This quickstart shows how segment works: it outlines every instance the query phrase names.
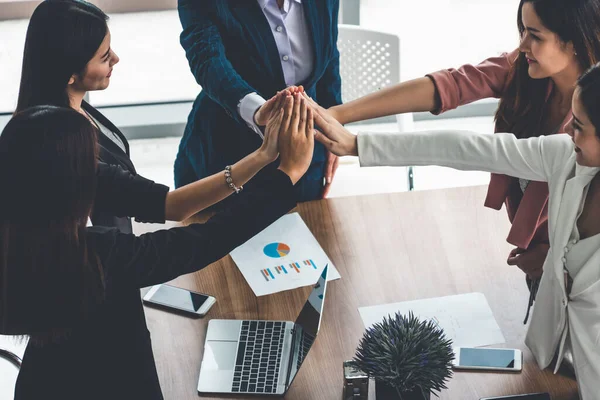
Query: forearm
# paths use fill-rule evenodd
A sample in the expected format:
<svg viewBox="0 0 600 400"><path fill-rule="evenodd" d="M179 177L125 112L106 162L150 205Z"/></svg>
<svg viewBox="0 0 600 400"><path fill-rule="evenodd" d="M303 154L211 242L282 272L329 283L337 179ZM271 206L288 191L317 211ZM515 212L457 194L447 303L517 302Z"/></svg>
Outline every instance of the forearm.
<svg viewBox="0 0 600 400"><path fill-rule="evenodd" d="M168 193L166 198L165 209L166 220L180 221L184 220L202 210L224 199L233 193L233 192L226 182L224 172L220 172L213 175L182 187ZM232 166L231 174L234 184L239 187L245 184L257 173L271 161L258 149Z"/></svg>
<svg viewBox="0 0 600 400"><path fill-rule="evenodd" d="M434 110L438 107L436 90L433 82L429 77L424 77L402 83L386 88L350 102L330 108L338 121L342 124L385 116L405 113L410 112L421 112Z"/></svg>

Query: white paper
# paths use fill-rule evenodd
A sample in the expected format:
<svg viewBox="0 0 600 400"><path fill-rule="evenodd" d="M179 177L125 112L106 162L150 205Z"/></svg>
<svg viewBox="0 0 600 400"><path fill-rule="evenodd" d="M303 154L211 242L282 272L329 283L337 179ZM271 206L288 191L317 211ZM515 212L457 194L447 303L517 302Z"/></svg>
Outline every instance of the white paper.
<svg viewBox="0 0 600 400"><path fill-rule="evenodd" d="M339 279L340 275L298 213L292 213L282 217L257 235L231 252L231 256L257 297L310 285L315 285L325 265L329 264L328 280Z"/></svg>
<svg viewBox="0 0 600 400"><path fill-rule="evenodd" d="M397 312L407 315L411 310L415 316L425 320L434 320L444 331L447 338L452 340L455 347L478 347L504 343L505 339L496 321L485 297L482 293L471 293L459 295L404 302L359 308L359 312L366 328L382 321L387 315L393 315Z"/></svg>

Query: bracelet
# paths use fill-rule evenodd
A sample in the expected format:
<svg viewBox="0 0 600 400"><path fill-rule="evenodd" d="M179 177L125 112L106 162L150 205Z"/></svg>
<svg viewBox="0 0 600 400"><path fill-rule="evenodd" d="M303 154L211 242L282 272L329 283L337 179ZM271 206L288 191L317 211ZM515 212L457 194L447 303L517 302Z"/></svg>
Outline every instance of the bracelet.
<svg viewBox="0 0 600 400"><path fill-rule="evenodd" d="M225 180L228 186L237 194L243 190L243 186L238 187L233 183L233 179L231 175L231 165L230 167L229 165L225 167Z"/></svg>

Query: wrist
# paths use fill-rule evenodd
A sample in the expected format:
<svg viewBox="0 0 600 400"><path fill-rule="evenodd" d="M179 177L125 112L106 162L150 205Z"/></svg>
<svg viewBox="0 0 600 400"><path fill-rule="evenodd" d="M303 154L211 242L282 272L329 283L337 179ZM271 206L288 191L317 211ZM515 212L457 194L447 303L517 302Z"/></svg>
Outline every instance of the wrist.
<svg viewBox="0 0 600 400"><path fill-rule="evenodd" d="M333 118L335 118L341 125L345 124L345 118L344 120L343 110L340 105L336 106L331 107L327 110Z"/></svg>
<svg viewBox="0 0 600 400"><path fill-rule="evenodd" d="M261 147L253 152L250 156L257 164L261 169L274 161L275 161L269 154L267 150L266 150Z"/></svg>
<svg viewBox="0 0 600 400"><path fill-rule="evenodd" d="M253 121L256 126L260 128L265 126L266 124L265 122L264 125L260 119L260 114L259 114L262 107L262 106L257 108L253 115Z"/></svg>
<svg viewBox="0 0 600 400"><path fill-rule="evenodd" d="M303 174L299 173L295 168L290 167L286 165L281 165L277 168L285 173L290 179L293 185L295 185L299 181Z"/></svg>
<svg viewBox="0 0 600 400"><path fill-rule="evenodd" d="M352 135L348 148L348 154L354 156L358 156L358 135Z"/></svg>

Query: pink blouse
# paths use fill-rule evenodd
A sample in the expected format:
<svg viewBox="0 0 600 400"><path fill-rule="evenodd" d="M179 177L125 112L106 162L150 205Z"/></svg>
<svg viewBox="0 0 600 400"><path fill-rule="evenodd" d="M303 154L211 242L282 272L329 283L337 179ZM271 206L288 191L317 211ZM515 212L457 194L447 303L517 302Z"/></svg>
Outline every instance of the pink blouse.
<svg viewBox="0 0 600 400"><path fill-rule="evenodd" d="M427 75L433 80L441 100L440 109L435 111L435 115L484 98L500 98L505 90L510 69L519 54L519 49L509 53L504 53L498 57L488 58L476 66L470 65L465 65L457 69L446 69ZM485 206L499 210L504 202L512 225L507 242L525 250L533 243L548 243L547 213L548 187L546 182L531 182L524 191L520 203L510 191L511 185L515 178L503 175L492 174L488 190ZM570 132L572 119L570 112L563 121L558 132ZM548 88L546 100L548 101L554 84L550 83Z"/></svg>

